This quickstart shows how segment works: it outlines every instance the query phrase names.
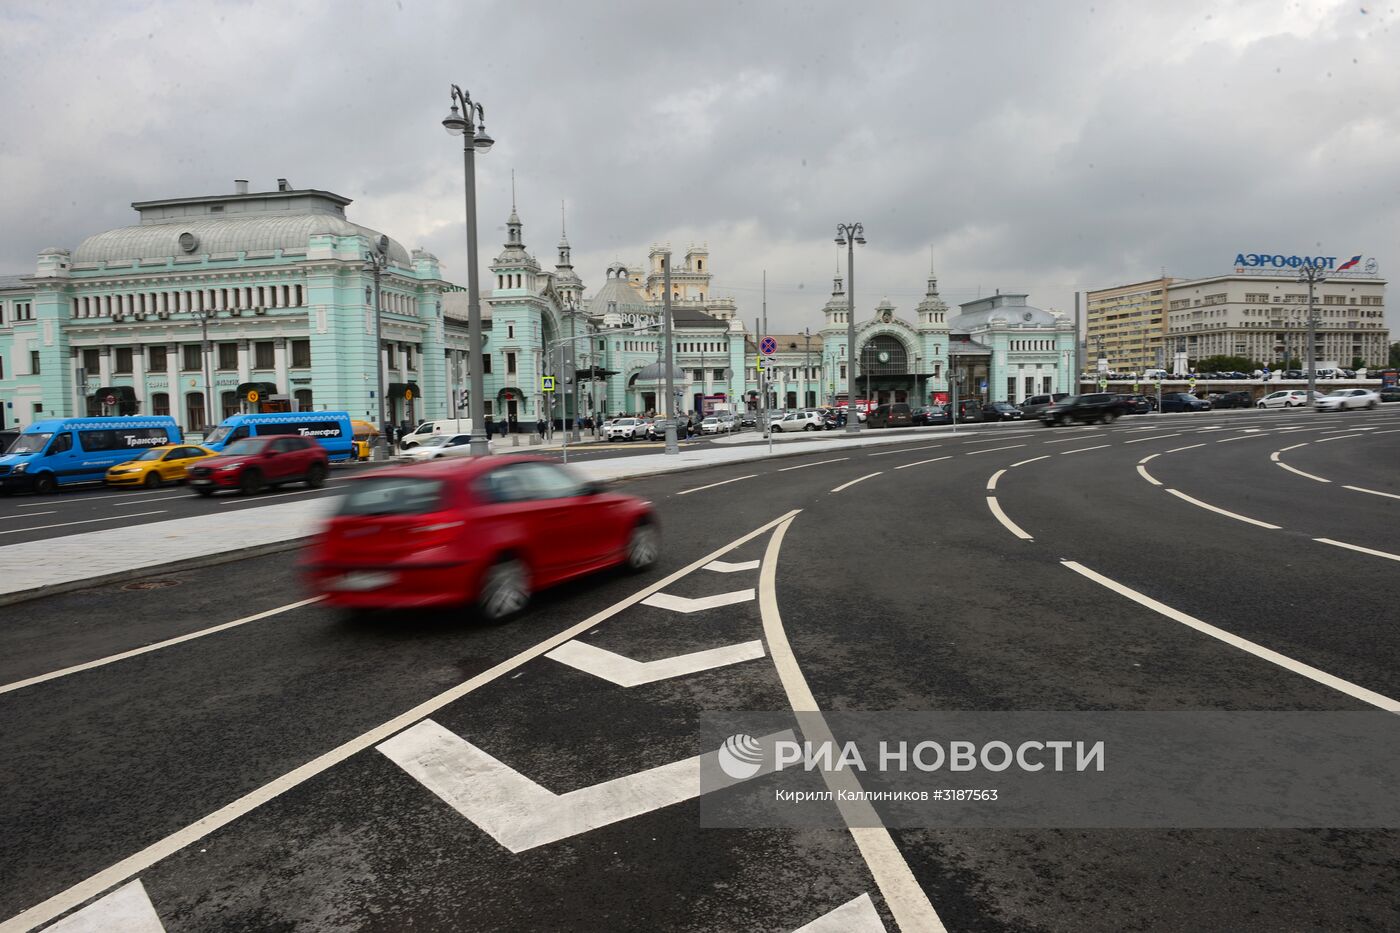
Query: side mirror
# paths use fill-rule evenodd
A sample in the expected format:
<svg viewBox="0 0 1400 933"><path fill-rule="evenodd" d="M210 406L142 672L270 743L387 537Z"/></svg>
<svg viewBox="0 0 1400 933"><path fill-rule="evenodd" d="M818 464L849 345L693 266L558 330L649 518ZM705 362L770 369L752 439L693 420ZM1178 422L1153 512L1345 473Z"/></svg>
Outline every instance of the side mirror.
<svg viewBox="0 0 1400 933"><path fill-rule="evenodd" d="M583 496L591 496L601 494L604 490L603 485L598 481L586 481L582 484L580 494Z"/></svg>

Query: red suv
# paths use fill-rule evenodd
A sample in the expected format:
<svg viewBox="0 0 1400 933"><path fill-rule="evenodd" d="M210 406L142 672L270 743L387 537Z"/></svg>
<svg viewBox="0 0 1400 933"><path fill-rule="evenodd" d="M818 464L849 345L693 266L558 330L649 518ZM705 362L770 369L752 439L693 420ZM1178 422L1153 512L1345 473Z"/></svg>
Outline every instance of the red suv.
<svg viewBox="0 0 1400 933"><path fill-rule="evenodd" d="M220 490L235 489L244 494L255 494L270 486L303 481L309 488L318 488L325 484L329 469L328 455L322 446L311 439L299 436L262 436L238 440L225 448L221 455L203 460L188 470L189 484L199 495L207 497Z"/></svg>

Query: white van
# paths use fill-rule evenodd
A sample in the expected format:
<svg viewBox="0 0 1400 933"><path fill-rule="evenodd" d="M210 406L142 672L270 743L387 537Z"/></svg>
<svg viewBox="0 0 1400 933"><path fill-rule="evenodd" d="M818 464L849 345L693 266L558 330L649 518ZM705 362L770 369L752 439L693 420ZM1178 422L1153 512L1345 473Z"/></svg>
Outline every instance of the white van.
<svg viewBox="0 0 1400 933"><path fill-rule="evenodd" d="M1142 376L1143 381L1154 381L1165 380L1169 378L1169 374L1163 369L1147 369Z"/></svg>
<svg viewBox="0 0 1400 933"><path fill-rule="evenodd" d="M472 419L445 419L447 420L424 421L413 431L403 437L401 443L402 448L406 450L417 446L428 437L441 434L472 434Z"/></svg>

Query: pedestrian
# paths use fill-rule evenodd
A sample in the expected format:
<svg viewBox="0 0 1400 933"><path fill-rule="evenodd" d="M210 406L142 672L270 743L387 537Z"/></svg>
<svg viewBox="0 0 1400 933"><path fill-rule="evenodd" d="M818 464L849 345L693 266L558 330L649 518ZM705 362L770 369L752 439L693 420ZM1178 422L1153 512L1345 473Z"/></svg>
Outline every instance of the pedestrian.
<svg viewBox="0 0 1400 933"><path fill-rule="evenodd" d="M513 434L518 432L518 419L516 413L511 413L508 417L508 431Z"/></svg>
<svg viewBox="0 0 1400 933"><path fill-rule="evenodd" d="M485 436L488 442L490 441L493 431L493 419L491 415L486 415L484 421L484 428Z"/></svg>
<svg viewBox="0 0 1400 933"><path fill-rule="evenodd" d="M541 415L537 420L536 429L540 437L543 438L546 436L547 426L545 419Z"/></svg>

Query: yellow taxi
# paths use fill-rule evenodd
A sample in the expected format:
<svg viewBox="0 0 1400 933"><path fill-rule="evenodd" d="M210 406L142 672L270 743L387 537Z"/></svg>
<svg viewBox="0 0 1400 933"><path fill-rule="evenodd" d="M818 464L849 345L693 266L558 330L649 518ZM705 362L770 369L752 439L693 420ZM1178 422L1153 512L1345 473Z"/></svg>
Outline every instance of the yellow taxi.
<svg viewBox="0 0 1400 933"><path fill-rule="evenodd" d="M119 486L143 486L156 489L166 482L184 482L187 478L186 467L202 459L216 455L215 451L200 446L171 444L148 449L135 459L115 465L107 471L105 480L108 485Z"/></svg>
<svg viewBox="0 0 1400 933"><path fill-rule="evenodd" d="M379 429L372 424L361 420L352 419L351 423L353 434L353 444L354 456L357 461L366 461L370 459L373 443L380 433Z"/></svg>

